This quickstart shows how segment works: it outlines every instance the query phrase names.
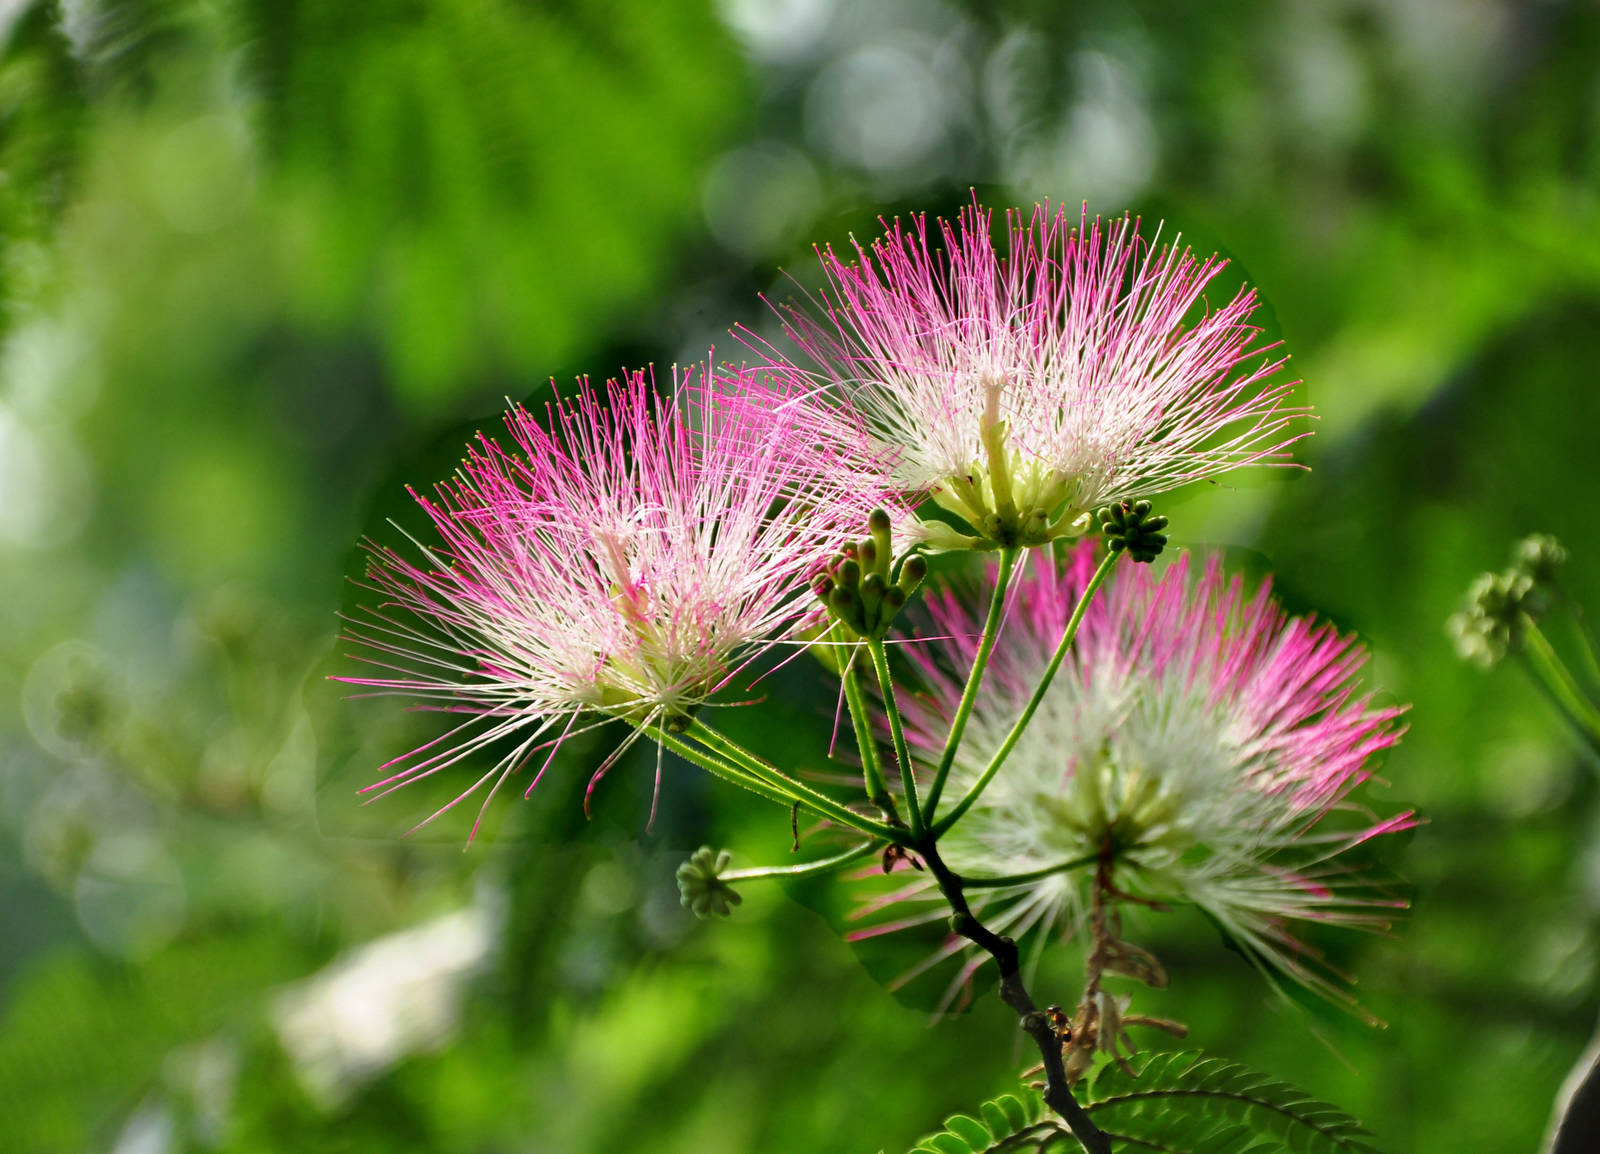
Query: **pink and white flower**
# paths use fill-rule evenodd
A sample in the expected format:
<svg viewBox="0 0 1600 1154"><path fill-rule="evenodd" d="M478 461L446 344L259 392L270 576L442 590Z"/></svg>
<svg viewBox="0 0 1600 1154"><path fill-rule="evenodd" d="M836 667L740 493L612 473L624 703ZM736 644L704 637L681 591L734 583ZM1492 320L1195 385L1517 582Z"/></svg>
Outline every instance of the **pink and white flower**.
<svg viewBox="0 0 1600 1154"><path fill-rule="evenodd" d="M1414 825L1411 813L1379 821L1347 801L1351 790L1370 776L1372 757L1399 740L1401 708L1375 706L1358 689L1365 652L1330 624L1286 616L1264 585L1250 597L1212 561L1196 579L1182 556L1157 578L1147 566L1124 566L1088 608L1073 648L1015 749L980 799L940 841L941 854L956 872L975 879L1037 874L1028 881L970 891L989 928L1018 938L1032 930L1073 932L1083 924L1098 864L1105 863L1118 889L1148 900L1197 905L1256 957L1325 994L1340 992L1291 929L1297 920L1370 927L1385 923L1395 904L1373 896L1340 856L1372 837ZM1094 546L1086 541L1060 566L1043 555L1021 579L945 794L962 798L983 770L1029 700L1095 564ZM937 761L981 630L981 613L949 591L928 598L939 641L910 647L928 691L904 704L909 739L930 761ZM864 937L946 914L938 892L916 881L858 910L858 918L895 908L895 919L860 932ZM952 938L941 957L962 953L965 943Z"/></svg>
<svg viewBox="0 0 1600 1154"><path fill-rule="evenodd" d="M1143 239L1133 218L1104 221L1041 204L1030 217L1008 211L1004 253L991 236L992 213L974 203L952 224L941 221L942 246L931 243L926 217L915 216L909 229L896 222L869 249L857 243L853 261L826 249L819 252L829 283L813 310L786 309L786 332L881 442L878 459L889 464L889 482L907 493L928 494L976 531L970 541L933 521L923 530L934 546L1035 544L1083 531L1083 514L1115 501L1147 497L1248 464L1284 463L1306 409L1287 404L1293 383L1276 379L1284 360L1258 341L1255 293L1242 287L1226 304L1213 308L1204 294L1227 262Z"/></svg>
<svg viewBox="0 0 1600 1154"><path fill-rule="evenodd" d="M814 472L787 414L785 383L769 374L707 368L680 375L671 400L659 399L647 374L638 371L597 391L584 380L575 398L550 404L546 423L521 406L505 415L513 451L481 433L454 478L438 485L434 496L414 495L437 529L438 542L413 541L414 555L370 543L369 584L385 599L346 630L378 674L340 678L378 692L406 695L466 719L445 735L389 763L394 772L368 789L382 793L455 766L496 745L496 756L445 810L492 782L484 807L510 775L542 755L528 792L580 718L625 720L635 727L678 727L818 607L806 583L861 529L880 495Z"/></svg>

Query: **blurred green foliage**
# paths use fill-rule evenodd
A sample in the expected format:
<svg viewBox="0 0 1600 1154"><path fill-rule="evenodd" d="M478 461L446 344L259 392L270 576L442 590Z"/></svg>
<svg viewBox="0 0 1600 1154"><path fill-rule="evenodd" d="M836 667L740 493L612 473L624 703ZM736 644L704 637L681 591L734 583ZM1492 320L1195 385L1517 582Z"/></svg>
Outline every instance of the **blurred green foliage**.
<svg viewBox="0 0 1600 1154"><path fill-rule="evenodd" d="M1393 939L1320 941L1388 1029L1278 997L1196 917L1148 918L1174 982L1145 1008L1189 1022L1191 1044L1283 1077L1361 1117L1385 1150L1532 1150L1558 1085L1600 1011L1600 813L1594 771L1515 667L1485 673L1456 661L1443 626L1470 581L1530 530L1553 531L1571 548L1570 588L1600 612L1594 372L1600 349L1600 11L1586 3L1058 4L396 0L360 5L264 0L26 0L0 9L0 896L0 1149L28 1154L85 1151L787 1151L904 1149L947 1115L1013 1089L1023 1052L992 998L936 1027L873 980L889 963L846 946L830 928L836 893L749 888L733 920L700 927L677 906L672 869L697 844L731 845L744 862L786 857L788 822L668 758L655 830L644 832L654 756L639 749L608 778L586 823L580 793L610 734L568 747L532 799L502 798L487 836L463 855L464 821L399 839L431 806L420 789L360 810L352 789L434 724L385 700L348 703L323 678L343 661L332 639L357 536L410 516L403 488L445 475L473 429L493 426L502 398L542 397L546 379L696 358L735 321L766 325L757 293L815 281L806 245L869 232L878 213L954 210L975 184L996 205L1050 199L1164 220L1193 244L1227 252L1261 293L1322 421L1303 454L1313 471L1194 493L1168 507L1176 543L1213 549L1369 641L1377 692L1413 704L1410 732L1367 799L1384 810L1417 805L1428 822L1387 864L1410 881L1415 911ZM798 661L763 684L770 708L724 711L728 732L807 769L825 769L833 695ZM1071 988L1065 960L1040 987Z"/></svg>

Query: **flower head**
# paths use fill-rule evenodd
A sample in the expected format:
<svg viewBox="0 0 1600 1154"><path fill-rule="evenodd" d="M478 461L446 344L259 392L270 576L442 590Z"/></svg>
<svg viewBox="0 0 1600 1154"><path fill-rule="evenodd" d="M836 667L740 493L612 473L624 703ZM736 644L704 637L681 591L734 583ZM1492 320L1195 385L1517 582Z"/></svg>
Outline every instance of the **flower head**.
<svg viewBox="0 0 1600 1154"><path fill-rule="evenodd" d="M1337 992L1290 930L1296 919L1351 925L1381 923L1384 902L1367 897L1338 856L1373 836L1413 824L1409 814L1383 821L1361 816L1344 799L1370 773L1369 758L1399 739L1398 708L1376 708L1356 690L1364 652L1330 625L1286 616L1264 587L1252 597L1211 562L1196 580L1182 557L1157 578L1144 566L1125 566L1087 610L1073 649L1011 756L977 803L941 841L941 852L956 872L973 878L1034 877L981 890L985 924L1015 938L1034 928L1076 930L1089 906L1088 887L1108 877L1119 891L1150 901L1194 904L1255 956L1325 993ZM1062 568L1044 558L1021 580L948 785L957 798L975 781L1029 699L1093 567L1093 545L1085 542ZM928 693L907 708L908 737L936 760L964 682L980 620L962 599L949 592L929 600L937 632L950 640L915 648ZM1330 819L1340 809L1358 815L1355 821ZM914 886L898 893L908 900L924 895Z"/></svg>
<svg viewBox="0 0 1600 1154"><path fill-rule="evenodd" d="M820 253L829 284L814 310L790 310L785 329L880 440L892 483L907 492L926 493L973 528L975 539L933 522L925 530L934 546L1033 544L1084 531L1083 515L1106 504L1148 496L1246 464L1284 461L1286 446L1303 434L1290 426L1308 410L1286 406L1292 383L1270 381L1283 362L1257 343L1254 291L1242 289L1222 307L1210 307L1204 292L1227 262L1141 239L1138 222L1127 217L1107 222L1039 205L1030 218L1007 212L1005 252L996 250L990 212L974 203L953 225L941 221L942 251L931 245L926 217L915 217L909 230L896 221L869 249L857 244L853 262L828 249Z"/></svg>
<svg viewBox="0 0 1600 1154"><path fill-rule="evenodd" d="M445 711L469 716L449 733L390 763L397 772L368 788L385 792L455 765L507 737L511 749L449 804L453 805L493 780L489 798L509 775L543 752L545 765L582 715L672 729L686 724L701 706L801 619L819 612L807 583L864 524L877 494L839 487L811 471L782 412L783 383L742 370L707 370L680 378L672 400L660 400L644 372L609 382L603 393L583 381L575 398L549 405L547 425L519 406L504 418L515 452L481 434L454 477L429 496L414 494L438 533L438 543L415 542L415 558L372 544L368 581L385 599L346 631L384 673L341 680L419 699Z"/></svg>

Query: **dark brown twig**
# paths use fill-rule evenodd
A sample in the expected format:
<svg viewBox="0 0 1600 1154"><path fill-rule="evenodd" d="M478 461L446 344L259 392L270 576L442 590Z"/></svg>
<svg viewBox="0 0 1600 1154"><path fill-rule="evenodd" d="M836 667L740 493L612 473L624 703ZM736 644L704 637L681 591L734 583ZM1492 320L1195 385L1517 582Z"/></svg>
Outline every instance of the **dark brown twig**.
<svg viewBox="0 0 1600 1154"><path fill-rule="evenodd" d="M1109 1136L1095 1125L1071 1091L1067 1080L1060 1037L1049 1016L1035 1005L1023 982L1018 949L1013 939L995 934L980 922L967 904L961 879L942 861L934 837L927 837L916 847L952 908L951 928L993 957L1000 971L999 992L1005 1004L1018 1014L1020 1027L1031 1036L1040 1051L1045 1077L1044 1101L1061 1116L1089 1154L1113 1154Z"/></svg>

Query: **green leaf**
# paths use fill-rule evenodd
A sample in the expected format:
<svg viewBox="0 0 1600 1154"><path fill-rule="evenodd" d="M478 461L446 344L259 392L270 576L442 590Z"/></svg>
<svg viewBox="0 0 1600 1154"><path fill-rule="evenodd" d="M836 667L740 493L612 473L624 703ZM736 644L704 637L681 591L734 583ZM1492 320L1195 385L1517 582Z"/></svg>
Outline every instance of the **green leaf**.
<svg viewBox="0 0 1600 1154"><path fill-rule="evenodd" d="M978 1111L982 1119L957 1113L946 1120L945 1129L925 1138L913 1149L912 1154L984 1154L988 1152L1042 1150L1046 1144L1065 1133L1053 1119L1038 1094L1030 1092L1023 1098L1008 1094L983 1103Z"/></svg>
<svg viewBox="0 0 1600 1154"><path fill-rule="evenodd" d="M1136 1055L1126 1066L1108 1062L1076 1090L1092 1120L1110 1136L1117 1151L1150 1151L1159 1154L1378 1154L1366 1139L1371 1136L1350 1115L1281 1081L1229 1062L1192 1052ZM982 1104L977 1115L957 1114L947 1119L943 1130L921 1140L911 1154L1008 1154L1015 1151L1052 1152L1080 1149L1062 1122L1049 1111L1039 1094L1030 1091L1023 1097L1004 1095Z"/></svg>
<svg viewBox="0 0 1600 1154"><path fill-rule="evenodd" d="M996 1101L989 1101L982 1104L980 1111L984 1122L992 1133L1009 1133L1018 1128L1018 1124L1013 1122L1002 1106Z"/></svg>
<svg viewBox="0 0 1600 1154"><path fill-rule="evenodd" d="M1123 1145L1178 1154L1221 1154L1248 1149L1257 1154L1280 1150L1296 1154L1378 1154L1356 1119L1284 1082L1231 1063L1192 1052L1138 1055L1129 1062L1130 1073L1115 1062L1103 1066L1079 1095L1092 1119Z"/></svg>
<svg viewBox="0 0 1600 1154"><path fill-rule="evenodd" d="M946 1130L958 1136L973 1148L982 1149L991 1139L991 1130L976 1119L966 1115L956 1114L945 1120Z"/></svg>
<svg viewBox="0 0 1600 1154"><path fill-rule="evenodd" d="M1031 1116L1029 1106L1015 1096L1008 1094L994 1100L992 1104L1001 1110L1010 1124L1012 1131L1020 1130L1034 1120L1036 1116Z"/></svg>

